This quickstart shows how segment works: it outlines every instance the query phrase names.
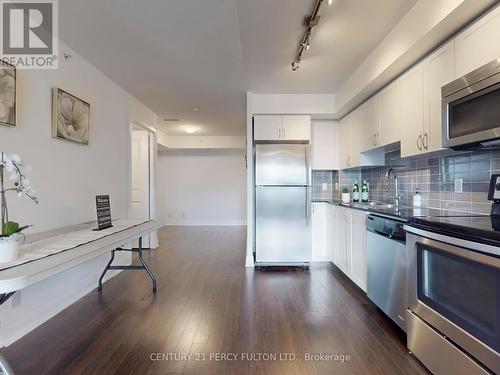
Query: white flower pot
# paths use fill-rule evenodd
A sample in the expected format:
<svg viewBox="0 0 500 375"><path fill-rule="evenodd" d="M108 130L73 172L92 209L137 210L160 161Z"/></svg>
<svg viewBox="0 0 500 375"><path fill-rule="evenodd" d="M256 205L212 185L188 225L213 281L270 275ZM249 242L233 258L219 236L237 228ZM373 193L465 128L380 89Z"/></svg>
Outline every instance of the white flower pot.
<svg viewBox="0 0 500 375"><path fill-rule="evenodd" d="M13 261L18 258L19 246L19 242L17 237L13 238L9 237L10 238L0 238L0 263L5 263Z"/></svg>
<svg viewBox="0 0 500 375"><path fill-rule="evenodd" d="M343 193L341 194L342 202L342 203L349 204L350 202L350 193Z"/></svg>

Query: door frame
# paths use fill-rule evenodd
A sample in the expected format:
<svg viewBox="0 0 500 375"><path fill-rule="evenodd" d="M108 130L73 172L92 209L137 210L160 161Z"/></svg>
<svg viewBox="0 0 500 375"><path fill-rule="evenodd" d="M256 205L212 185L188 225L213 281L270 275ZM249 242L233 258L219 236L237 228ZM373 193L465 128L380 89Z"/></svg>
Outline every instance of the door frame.
<svg viewBox="0 0 500 375"><path fill-rule="evenodd" d="M132 133L135 128L139 128L148 132L149 137L149 219L156 219L156 214L155 210L156 204L156 197L155 193L156 179L157 144L157 129L151 126L139 122L132 119L130 122L129 131L129 173L128 196L128 214L131 218L132 204L131 206L132 196ZM150 239L149 244L152 249L157 248L158 246L157 232L156 231L150 234Z"/></svg>

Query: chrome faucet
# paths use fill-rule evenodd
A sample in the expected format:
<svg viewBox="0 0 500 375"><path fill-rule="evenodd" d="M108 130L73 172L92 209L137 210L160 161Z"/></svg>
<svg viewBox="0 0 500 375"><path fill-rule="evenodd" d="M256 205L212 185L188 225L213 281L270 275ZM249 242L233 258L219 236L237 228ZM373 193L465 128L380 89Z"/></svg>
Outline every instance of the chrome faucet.
<svg viewBox="0 0 500 375"><path fill-rule="evenodd" d="M401 198L399 194L398 181L398 172L395 168L391 168L387 170L386 175L386 183L388 186L389 182L390 176L392 173L394 177L395 189L395 194L394 198L395 206L399 206L399 203Z"/></svg>

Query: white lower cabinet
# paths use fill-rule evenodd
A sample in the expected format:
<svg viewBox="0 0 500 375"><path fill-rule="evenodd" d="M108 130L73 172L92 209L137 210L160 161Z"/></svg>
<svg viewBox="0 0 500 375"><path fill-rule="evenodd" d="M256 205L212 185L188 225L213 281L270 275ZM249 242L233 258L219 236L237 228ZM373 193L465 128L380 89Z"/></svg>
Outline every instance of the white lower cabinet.
<svg viewBox="0 0 500 375"><path fill-rule="evenodd" d="M327 245L329 253L329 260L334 263L336 263L338 244L338 207L334 205L328 205L327 218Z"/></svg>
<svg viewBox="0 0 500 375"><path fill-rule="evenodd" d="M350 275L350 263L351 241L351 231L352 227L351 223L352 215L352 211L351 209L339 206L338 209L338 241L336 261L336 266L343 271L346 275Z"/></svg>
<svg viewBox="0 0 500 375"><path fill-rule="evenodd" d="M337 213L338 207L324 202L316 202L312 204L312 261L331 261L335 263L337 247Z"/></svg>
<svg viewBox="0 0 500 375"><path fill-rule="evenodd" d="M311 220L312 230L312 261L327 261L329 257L329 253L327 241L328 212L329 204L322 202L313 202L312 205L312 216Z"/></svg>
<svg viewBox="0 0 500 375"><path fill-rule="evenodd" d="M337 227L338 233L336 247L336 256L334 262L336 266L364 291L366 292L367 269L366 246L366 212L340 206L336 207Z"/></svg>
<svg viewBox="0 0 500 375"><path fill-rule="evenodd" d="M351 241L350 268L350 277L362 290L366 292L367 274L367 253L366 230L366 217L367 215L365 211L353 210L351 222L352 227L351 232L352 237Z"/></svg>

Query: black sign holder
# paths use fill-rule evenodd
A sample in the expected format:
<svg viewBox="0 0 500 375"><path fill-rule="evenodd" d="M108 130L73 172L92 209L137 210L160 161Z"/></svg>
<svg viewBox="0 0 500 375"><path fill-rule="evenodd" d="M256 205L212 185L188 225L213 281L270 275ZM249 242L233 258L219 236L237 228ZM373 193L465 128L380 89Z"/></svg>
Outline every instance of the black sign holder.
<svg viewBox="0 0 500 375"><path fill-rule="evenodd" d="M98 231L109 228L113 227L111 217L110 200L109 195L97 195L96 200L97 220L98 228L94 229L94 231Z"/></svg>

